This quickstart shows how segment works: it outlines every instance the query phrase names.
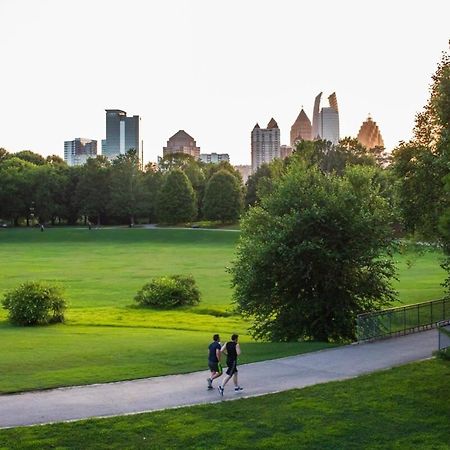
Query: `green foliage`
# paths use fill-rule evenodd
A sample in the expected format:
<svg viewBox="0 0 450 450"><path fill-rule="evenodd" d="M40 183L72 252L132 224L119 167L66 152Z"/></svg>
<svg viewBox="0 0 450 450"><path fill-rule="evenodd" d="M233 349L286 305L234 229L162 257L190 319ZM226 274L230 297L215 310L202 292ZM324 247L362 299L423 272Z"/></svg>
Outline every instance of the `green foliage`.
<svg viewBox="0 0 450 450"><path fill-rule="evenodd" d="M355 332L355 319L357 314L387 306L396 298L390 282L395 272L393 261L389 258L393 240L389 221L390 213L388 204L379 193L379 187L370 168L356 167L348 170L342 177L324 174L317 169L301 167L298 163L290 166L286 175L276 183L272 194L263 198L260 205L251 209L241 222L241 236L235 261L231 270L235 291L234 296L239 311L253 318L252 332L256 337L277 340L293 340L301 338L312 338L318 340L353 339Z"/></svg>
<svg viewBox="0 0 450 450"><path fill-rule="evenodd" d="M192 276L174 275L155 278L150 282L143 286L143 288L139 291L135 297L136 302L141 306L163 309L171 309L183 306L196 306L200 301L200 293Z"/></svg>
<svg viewBox="0 0 450 450"><path fill-rule="evenodd" d="M113 214L119 217L129 217L129 223L132 227L137 216L143 213L145 209L145 187L143 175L140 169L140 163L138 154L135 149L130 149L123 155L119 155L112 161L110 180L110 201L109 208Z"/></svg>
<svg viewBox="0 0 450 450"><path fill-rule="evenodd" d="M195 219L197 212L195 194L191 184L186 175L180 169L175 169L166 174L164 181L158 196L158 203L157 212L159 220L163 223L173 224L189 222Z"/></svg>
<svg viewBox="0 0 450 450"><path fill-rule="evenodd" d="M20 159L24 161L26 161L36 165L44 165L46 161L44 157L39 154L36 153L29 150L25 150L14 153L13 156Z"/></svg>
<svg viewBox="0 0 450 450"><path fill-rule="evenodd" d="M10 321L17 325L29 326L30 325L41 325L60 322L64 322L64 312L66 308L66 303L59 288L42 282L25 282L17 288L6 293L2 302L4 308L8 310L8 316Z"/></svg>
<svg viewBox="0 0 450 450"><path fill-rule="evenodd" d="M233 222L239 219L242 208L242 192L237 178L229 172L225 170L220 170L211 177L206 186L204 200L203 210L205 218L211 220L219 220L223 222L229 221Z"/></svg>
<svg viewBox="0 0 450 450"><path fill-rule="evenodd" d="M81 213L87 216L96 217L98 227L101 223L101 217L106 215L108 210L107 208L110 203L110 183L111 173L110 164L107 158L103 156L98 156L95 158L89 158L86 163L81 168L79 181L76 187L76 198L79 205Z"/></svg>

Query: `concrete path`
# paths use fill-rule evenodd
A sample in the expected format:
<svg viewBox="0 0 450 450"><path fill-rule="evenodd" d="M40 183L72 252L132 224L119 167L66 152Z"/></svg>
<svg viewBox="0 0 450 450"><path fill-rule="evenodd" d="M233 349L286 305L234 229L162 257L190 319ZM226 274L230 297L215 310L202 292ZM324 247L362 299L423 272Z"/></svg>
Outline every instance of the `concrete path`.
<svg viewBox="0 0 450 450"><path fill-rule="evenodd" d="M84 386L0 396L0 428L74 420L93 417L111 416L158 410L182 406L217 402L222 400L217 391L207 391L206 386L207 370L201 372L113 383ZM387 368L430 357L437 348L437 330L428 331L366 344L352 345L301 355L239 366L240 383L245 389L240 393L235 393L231 382L226 386L223 400L254 396L332 381L346 379L370 372ZM245 343L241 349L245 353Z"/></svg>

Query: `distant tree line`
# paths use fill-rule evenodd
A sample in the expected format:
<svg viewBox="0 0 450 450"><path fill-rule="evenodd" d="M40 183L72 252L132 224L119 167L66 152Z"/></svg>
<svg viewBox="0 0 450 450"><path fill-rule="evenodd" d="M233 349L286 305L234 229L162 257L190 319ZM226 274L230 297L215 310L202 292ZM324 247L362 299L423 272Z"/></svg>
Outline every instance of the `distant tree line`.
<svg viewBox="0 0 450 450"><path fill-rule="evenodd" d="M184 223L202 219L225 222L234 222L239 219L243 206L244 189L240 173L227 162L207 165L187 155L181 154L166 155L157 169L151 164L142 169L136 150L131 150L111 161L101 155L90 159L83 166L69 166L58 156L43 157L30 151L23 151L11 154L0 148L0 219L16 225L39 223L64 224L73 225L83 220L98 224L125 223L132 225L139 221L144 222L171 224Z"/></svg>

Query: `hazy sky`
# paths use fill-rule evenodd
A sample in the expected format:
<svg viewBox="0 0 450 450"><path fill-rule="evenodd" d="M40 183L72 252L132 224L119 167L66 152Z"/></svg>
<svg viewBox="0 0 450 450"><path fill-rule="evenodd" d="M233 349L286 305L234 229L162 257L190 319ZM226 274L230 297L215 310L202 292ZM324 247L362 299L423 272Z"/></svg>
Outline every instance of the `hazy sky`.
<svg viewBox="0 0 450 450"><path fill-rule="evenodd" d="M422 108L428 97L428 85L450 37L450 2L445 0L409 1L324 0L318 1L282 0L159 0L0 0L0 146L12 151L28 149L41 153L63 155L63 142L80 136L100 140L105 137L105 108L123 109L130 115L140 115L145 160L156 160L168 138L181 128L192 135L203 152L229 153L233 164L250 164L250 133L255 123L265 126L273 115L281 129L281 142L288 145L290 128L303 105L311 120L314 97L322 90L325 98L336 90L340 111L341 136L355 136L369 111L379 126L387 148L392 149L400 141L410 138L416 112Z"/></svg>

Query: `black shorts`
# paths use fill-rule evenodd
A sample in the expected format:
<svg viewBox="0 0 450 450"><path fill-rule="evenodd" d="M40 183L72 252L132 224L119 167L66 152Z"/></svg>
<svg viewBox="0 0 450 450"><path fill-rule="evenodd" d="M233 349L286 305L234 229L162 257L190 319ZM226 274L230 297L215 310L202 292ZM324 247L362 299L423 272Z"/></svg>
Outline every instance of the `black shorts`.
<svg viewBox="0 0 450 450"><path fill-rule="evenodd" d="M208 365L211 372L216 372L221 374L223 372L221 364L218 362L216 362L208 361Z"/></svg>
<svg viewBox="0 0 450 450"><path fill-rule="evenodd" d="M226 372L226 374L230 376L233 375L238 372L237 367L237 361L227 361L227 364L228 368Z"/></svg>

